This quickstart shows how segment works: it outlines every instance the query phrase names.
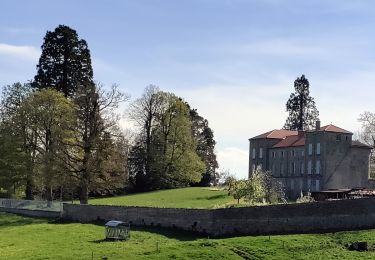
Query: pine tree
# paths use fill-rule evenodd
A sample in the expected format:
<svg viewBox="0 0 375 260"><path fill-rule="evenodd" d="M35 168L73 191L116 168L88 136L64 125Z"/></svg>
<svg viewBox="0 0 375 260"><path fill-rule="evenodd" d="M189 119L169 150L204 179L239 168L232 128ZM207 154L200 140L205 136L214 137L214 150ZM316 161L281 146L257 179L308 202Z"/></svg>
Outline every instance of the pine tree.
<svg viewBox="0 0 375 260"><path fill-rule="evenodd" d="M320 119L318 119L319 113L316 108L314 98L310 97L309 82L303 74L301 77L296 79L294 83L295 93L291 94L289 99L286 104L286 108L289 115L284 126L284 129L291 130L311 130L315 126L315 122Z"/></svg>
<svg viewBox="0 0 375 260"><path fill-rule="evenodd" d="M61 92L70 97L76 92L77 86L82 85L93 84L93 69L92 69L90 53L86 41L78 38L77 32L69 27L64 25L59 25L53 32L47 31L42 48L42 53L37 66L38 71L33 83L33 87L40 89L52 87Z"/></svg>

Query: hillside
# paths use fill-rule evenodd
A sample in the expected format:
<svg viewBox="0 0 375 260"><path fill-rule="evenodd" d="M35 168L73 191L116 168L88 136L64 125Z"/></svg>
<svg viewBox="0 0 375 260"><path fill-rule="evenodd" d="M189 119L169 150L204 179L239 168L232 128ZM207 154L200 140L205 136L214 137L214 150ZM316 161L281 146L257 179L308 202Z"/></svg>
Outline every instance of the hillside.
<svg viewBox="0 0 375 260"><path fill-rule="evenodd" d="M164 208L211 208L222 207L229 204L234 204L237 202L230 196L228 196L227 191L212 188L192 187L187 188L173 189L141 193L115 197L95 199L89 200L89 204L100 205L110 205L133 206L159 207Z"/></svg>

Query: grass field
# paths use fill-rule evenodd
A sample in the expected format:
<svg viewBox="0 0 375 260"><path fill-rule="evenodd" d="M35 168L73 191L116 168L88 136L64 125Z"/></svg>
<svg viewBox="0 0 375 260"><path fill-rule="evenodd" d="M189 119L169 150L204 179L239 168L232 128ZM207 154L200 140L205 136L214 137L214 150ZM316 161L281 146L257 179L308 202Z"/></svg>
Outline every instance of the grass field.
<svg viewBox="0 0 375 260"><path fill-rule="evenodd" d="M132 229L130 240L122 242L111 242L103 241L104 235L104 226L89 224L62 224L50 223L46 220L27 218L5 213L0 213L0 259L93 259L121 259L264 259L374 259L375 230L321 234L273 236L266 236L219 239L209 239L191 235L153 229ZM371 252L353 252L346 249L344 244L354 241L367 241L371 246Z"/></svg>
<svg viewBox="0 0 375 260"><path fill-rule="evenodd" d="M104 205L138 206L143 206L167 208L208 208L223 207L227 205L236 204L237 202L232 197L227 195L227 191L209 188L195 187L190 187L188 188L184 188L149 192L143 193L133 194L122 196L106 198L94 199L89 200L89 204Z"/></svg>

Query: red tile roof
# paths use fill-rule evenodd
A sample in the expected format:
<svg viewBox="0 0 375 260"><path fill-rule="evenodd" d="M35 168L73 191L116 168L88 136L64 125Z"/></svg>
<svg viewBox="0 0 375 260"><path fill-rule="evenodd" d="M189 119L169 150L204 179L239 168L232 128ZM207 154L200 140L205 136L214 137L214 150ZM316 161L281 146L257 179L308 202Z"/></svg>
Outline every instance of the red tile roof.
<svg viewBox="0 0 375 260"><path fill-rule="evenodd" d="M289 136L279 142L272 147L275 148L292 147L299 146L304 146L305 144L305 137L302 135L297 135L295 136Z"/></svg>
<svg viewBox="0 0 375 260"><path fill-rule="evenodd" d="M250 139L283 139L289 136L294 136L298 135L298 131L282 130L274 130L267 132L263 134L256 136Z"/></svg>
<svg viewBox="0 0 375 260"><path fill-rule="evenodd" d="M319 131L329 132L342 133L348 134L352 134L352 133L348 131L338 127L331 124L326 126L321 127Z"/></svg>

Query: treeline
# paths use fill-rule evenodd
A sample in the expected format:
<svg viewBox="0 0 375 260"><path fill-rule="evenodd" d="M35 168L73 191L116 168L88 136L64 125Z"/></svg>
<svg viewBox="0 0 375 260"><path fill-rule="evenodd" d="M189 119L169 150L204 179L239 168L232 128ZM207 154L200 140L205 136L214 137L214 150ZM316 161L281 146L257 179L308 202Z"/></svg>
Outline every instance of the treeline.
<svg viewBox="0 0 375 260"><path fill-rule="evenodd" d="M89 196L109 195L129 191L140 191L196 185L206 186L215 182L217 165L213 132L208 125L208 121L202 117L183 100L171 93L166 93L153 86L147 87L142 97L131 103L128 114L138 127L134 138L126 137L119 125L119 116L116 112L120 104L128 100L128 95L119 91L116 84L107 89L94 81L90 53L86 41L78 37L76 31L61 24L52 32L48 31L44 39L41 56L37 68L37 73L32 82L27 84L16 83L12 85L3 87L0 112L0 195L9 197L20 196L33 200L35 196L49 200L79 198L81 203L87 204Z"/></svg>

